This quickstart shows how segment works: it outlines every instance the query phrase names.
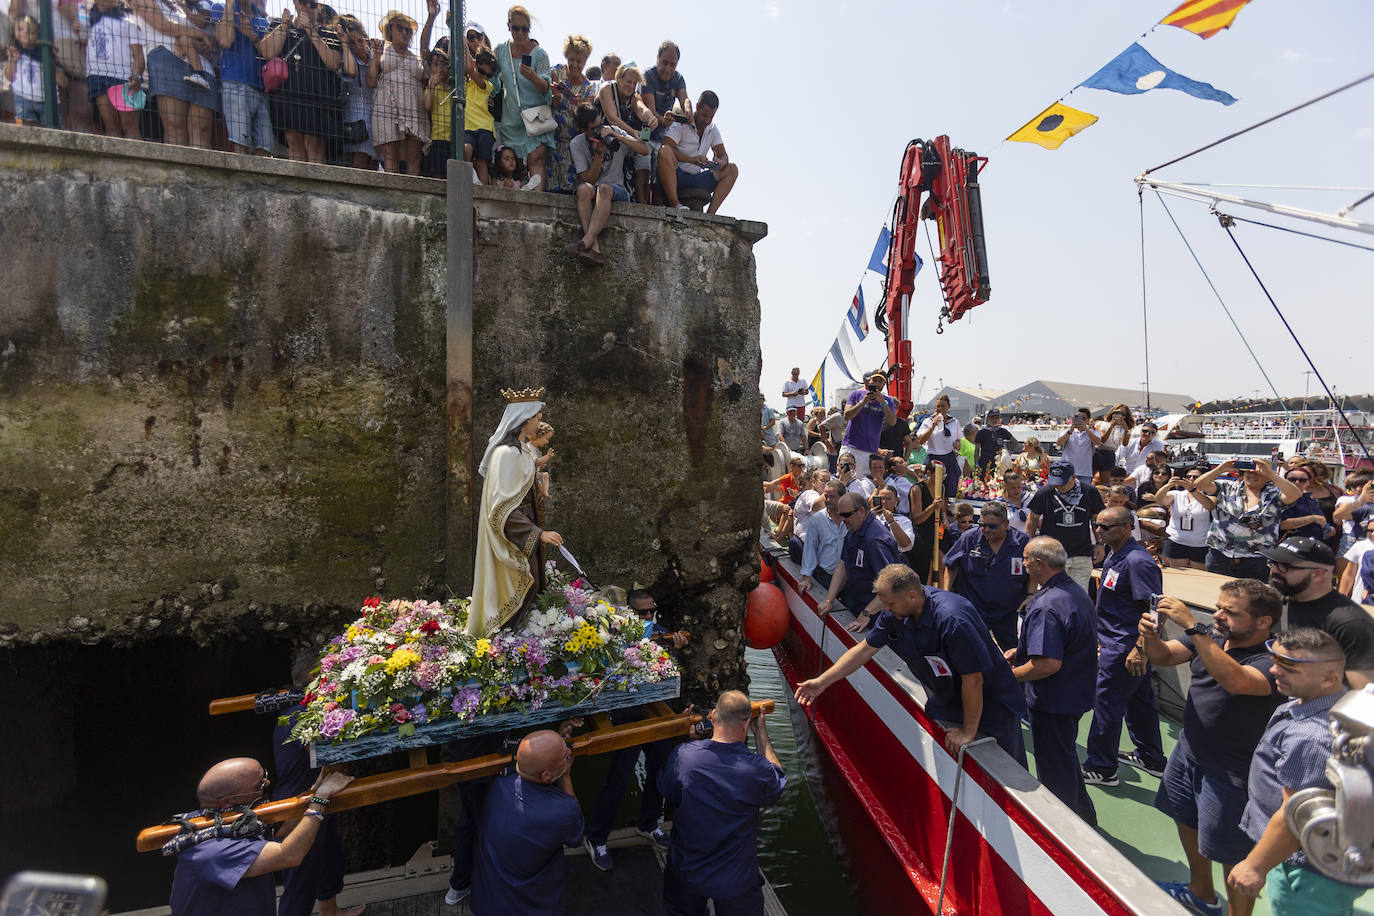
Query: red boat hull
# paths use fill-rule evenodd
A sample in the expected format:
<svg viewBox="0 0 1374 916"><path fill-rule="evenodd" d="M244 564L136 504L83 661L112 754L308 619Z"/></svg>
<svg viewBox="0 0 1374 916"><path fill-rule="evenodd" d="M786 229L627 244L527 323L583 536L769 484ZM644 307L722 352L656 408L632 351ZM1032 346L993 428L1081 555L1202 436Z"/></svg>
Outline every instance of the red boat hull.
<svg viewBox="0 0 1374 916"><path fill-rule="evenodd" d="M881 888L883 912L934 912L940 892L941 871L956 774L956 760L943 749L943 728L925 715L904 667L881 655L851 677L830 687L815 705L811 726L815 744L829 757L845 786L882 841L887 861L878 862L867 853L862 835L849 860L853 879L867 891L871 882ZM998 749L984 746L966 755L944 897L943 913L990 914L1116 914L1178 912L1175 906L1150 881ZM821 672L855 642L838 618L817 613L813 597L798 593L793 567L784 561L775 567L775 580L787 598L790 614L788 635L773 652L790 687ZM851 829L841 817L839 827L848 847ZM836 802L838 809L855 807L847 798Z"/></svg>

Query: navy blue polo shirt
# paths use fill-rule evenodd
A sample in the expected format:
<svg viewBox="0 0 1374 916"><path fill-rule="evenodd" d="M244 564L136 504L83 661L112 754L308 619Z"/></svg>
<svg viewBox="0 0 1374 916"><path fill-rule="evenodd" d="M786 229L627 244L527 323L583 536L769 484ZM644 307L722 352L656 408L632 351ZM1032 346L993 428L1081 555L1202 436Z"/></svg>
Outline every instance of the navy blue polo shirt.
<svg viewBox="0 0 1374 916"><path fill-rule="evenodd" d="M1234 647L1225 653L1238 664L1253 668L1264 675L1270 686L1270 692L1267 696L1232 695L1209 673L1197 653L1192 638L1183 633L1177 640L1193 654L1190 663L1192 681L1189 689L1178 746L1185 751L1188 760L1205 772L1228 780L1235 787L1245 787L1253 755L1273 714L1286 698L1277 692L1271 670L1272 660L1263 642L1247 647ZM1224 646L1225 638L1218 635L1212 637L1217 646Z"/></svg>
<svg viewBox="0 0 1374 916"><path fill-rule="evenodd" d="M757 887L760 881L756 842L761 809L776 803L787 784L787 773L741 742L698 740L677 745L659 771L657 783L662 796L673 808L673 828L668 863L697 894L718 898L736 897Z"/></svg>
<svg viewBox="0 0 1374 916"><path fill-rule="evenodd" d="M889 530L870 513L856 532L846 530L841 553L841 557L846 569L845 605L856 614L874 599L873 582L884 567L900 561L896 542Z"/></svg>
<svg viewBox="0 0 1374 916"><path fill-rule="evenodd" d="M1109 553L1103 563L1096 604L1099 637L1104 649L1111 647L1127 649L1138 639L1140 617L1148 608L1148 600L1153 595L1162 594L1162 573L1154 558L1135 539L1129 539L1118 549Z"/></svg>
<svg viewBox="0 0 1374 916"><path fill-rule="evenodd" d="M1308 494L1302 494L1298 500L1283 509L1281 519L1287 519L1311 516L1323 516L1320 506L1313 497ZM1306 537L1321 540L1325 525L1318 523L1311 523L1300 528L1282 532L1282 537Z"/></svg>
<svg viewBox="0 0 1374 916"><path fill-rule="evenodd" d="M277 905L274 875L270 873L247 879L243 875L251 868L269 841L270 837L254 839L214 839L189 847L178 855L170 897L170 909L173 916L275 916Z"/></svg>
<svg viewBox="0 0 1374 916"><path fill-rule="evenodd" d="M1028 601L1017 648L1016 665L1024 664L1032 655L1062 660L1061 670L1046 678L1027 682L1024 687L1030 709L1052 714L1080 715L1093 708L1097 667L1097 620L1095 608L1087 592L1062 570L1044 584Z"/></svg>
<svg viewBox="0 0 1374 916"><path fill-rule="evenodd" d="M1095 486L1085 485L1079 482L1080 497L1076 505L1070 499L1072 491L1068 494L1060 493L1054 486L1046 485L1039 488L1033 496L1027 508L1041 518L1038 534L1058 539L1070 557L1092 556L1092 546L1091 519L1105 508L1102 496Z"/></svg>
<svg viewBox="0 0 1374 916"><path fill-rule="evenodd" d="M555 786L525 780L513 768L491 782L477 839L472 901L473 912L482 916L519 913L531 916L551 916L562 912L565 874L564 846L579 843L583 833L583 820L578 801Z"/></svg>
<svg viewBox="0 0 1374 916"><path fill-rule="evenodd" d="M960 596L933 587L923 587L927 601L919 618L900 618L884 608L865 640L874 647L890 646L907 664L930 695L924 708L928 715L950 721L963 721L962 691L962 675L981 673L984 679L984 716L1021 715L1026 709L1024 695L1004 657L998 650L987 627L972 604Z"/></svg>
<svg viewBox="0 0 1374 916"><path fill-rule="evenodd" d="M1014 616L1025 596L1027 579L1023 564L1023 550L1029 538L1008 525L1006 537L998 551L994 552L981 528L975 527L963 533L945 555L945 565L960 570L955 585L955 591L969 600L989 624Z"/></svg>

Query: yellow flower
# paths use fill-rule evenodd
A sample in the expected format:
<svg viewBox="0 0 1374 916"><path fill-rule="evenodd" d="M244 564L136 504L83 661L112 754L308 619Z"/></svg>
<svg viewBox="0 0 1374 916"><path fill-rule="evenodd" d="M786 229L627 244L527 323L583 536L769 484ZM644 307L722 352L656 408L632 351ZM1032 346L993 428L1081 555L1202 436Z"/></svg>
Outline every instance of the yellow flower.
<svg viewBox="0 0 1374 916"><path fill-rule="evenodd" d="M475 649L475 653L479 656L484 656L490 653L491 649L491 642L485 638L481 638L476 642Z"/></svg>
<svg viewBox="0 0 1374 916"><path fill-rule="evenodd" d="M386 662L385 667L386 673L393 674L404 669L420 663L422 657L417 653L404 647L396 650Z"/></svg>
<svg viewBox="0 0 1374 916"><path fill-rule="evenodd" d="M345 636L348 641L355 640L359 634L359 628L355 625L349 625L345 632Z"/></svg>

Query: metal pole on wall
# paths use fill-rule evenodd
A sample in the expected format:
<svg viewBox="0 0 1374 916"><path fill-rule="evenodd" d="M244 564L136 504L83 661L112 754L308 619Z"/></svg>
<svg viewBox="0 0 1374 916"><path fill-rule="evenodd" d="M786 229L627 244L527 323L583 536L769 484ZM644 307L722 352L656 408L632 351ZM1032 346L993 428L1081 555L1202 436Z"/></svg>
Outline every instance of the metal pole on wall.
<svg viewBox="0 0 1374 916"><path fill-rule="evenodd" d="M472 165L455 155L462 147L464 76L454 68L455 51L465 50L464 3L458 0L451 10L450 35L450 64L453 77L453 148L447 168L447 214L446 395L445 399L446 443L445 584L457 596L471 594L476 506L480 484L475 478L473 414L473 349L474 221Z"/></svg>
<svg viewBox="0 0 1374 916"><path fill-rule="evenodd" d="M466 58L467 58L465 0L456 0L449 10L450 42L449 50L451 93L451 146L450 159L463 160L463 139L465 128Z"/></svg>
<svg viewBox="0 0 1374 916"><path fill-rule="evenodd" d="M54 50L54 26L52 0L39 0L39 20L43 89L44 93L43 126L50 128L59 128L58 105L58 92L56 78L56 60Z"/></svg>

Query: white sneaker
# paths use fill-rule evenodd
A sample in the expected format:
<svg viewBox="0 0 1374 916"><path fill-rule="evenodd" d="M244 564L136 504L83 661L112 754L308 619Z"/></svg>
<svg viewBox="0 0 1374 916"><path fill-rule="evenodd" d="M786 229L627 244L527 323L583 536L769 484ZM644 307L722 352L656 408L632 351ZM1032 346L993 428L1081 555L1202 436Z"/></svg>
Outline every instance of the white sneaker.
<svg viewBox="0 0 1374 916"><path fill-rule="evenodd" d="M470 896L471 892L470 888L459 890L450 887L444 897L444 905L455 906Z"/></svg>
<svg viewBox="0 0 1374 916"><path fill-rule="evenodd" d="M688 210L691 208L684 204L678 203L680 204L675 205L675 209Z"/></svg>
<svg viewBox="0 0 1374 916"><path fill-rule="evenodd" d="M204 75L193 71L190 75L183 77L183 81L187 83L198 87L207 90L211 89L211 85Z"/></svg>
<svg viewBox="0 0 1374 916"><path fill-rule="evenodd" d="M472 179L474 185L483 185L475 170L472 173Z"/></svg>
<svg viewBox="0 0 1374 916"><path fill-rule="evenodd" d="M542 176L536 174L529 179L522 187L523 190L531 191L538 190L542 183Z"/></svg>

